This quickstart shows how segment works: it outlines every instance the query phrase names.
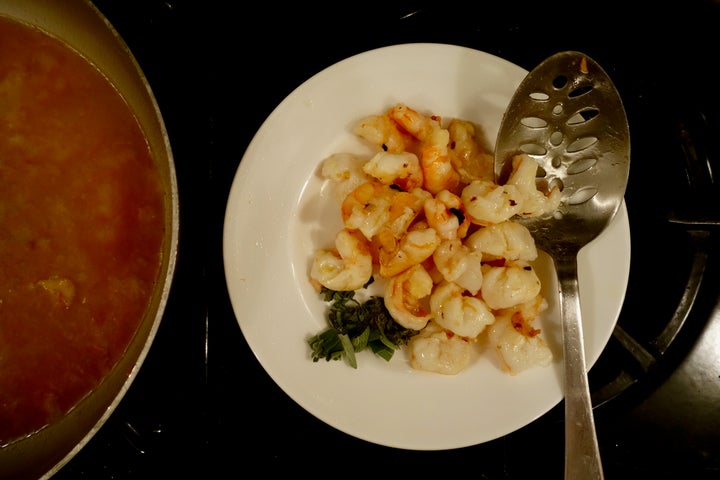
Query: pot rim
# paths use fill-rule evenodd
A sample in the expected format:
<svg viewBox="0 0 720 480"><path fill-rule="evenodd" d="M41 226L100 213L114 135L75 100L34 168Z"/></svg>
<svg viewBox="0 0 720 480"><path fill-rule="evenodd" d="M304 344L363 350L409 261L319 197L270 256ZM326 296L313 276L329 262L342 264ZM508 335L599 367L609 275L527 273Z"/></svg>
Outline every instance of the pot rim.
<svg viewBox="0 0 720 480"><path fill-rule="evenodd" d="M122 357L96 388L88 394L59 421L0 447L0 477L17 477L48 478L55 474L77 454L102 427L121 401L136 377L154 340L168 301L176 268L179 238L179 195L174 160L167 130L158 104L148 80L127 44L103 14L88 0L67 0L63 2L40 0L0 0L0 14L35 26L68 44L97 66L119 90L135 114L144 132L161 175L164 190L165 232L163 239L161 264L153 294L143 319ZM99 402L98 398L112 400Z"/></svg>

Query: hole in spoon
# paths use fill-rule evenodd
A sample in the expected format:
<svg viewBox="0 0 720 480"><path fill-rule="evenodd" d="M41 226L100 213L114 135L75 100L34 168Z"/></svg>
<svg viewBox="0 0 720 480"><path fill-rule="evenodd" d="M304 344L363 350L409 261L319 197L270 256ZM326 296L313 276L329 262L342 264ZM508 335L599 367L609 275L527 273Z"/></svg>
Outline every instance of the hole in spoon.
<svg viewBox="0 0 720 480"><path fill-rule="evenodd" d="M577 205L586 202L596 195L598 191L596 187L592 186L587 186L579 189L574 192L570 195L566 201L570 205Z"/></svg>
<svg viewBox="0 0 720 480"><path fill-rule="evenodd" d="M586 149L592 146L598 141L597 137L591 136L586 137L582 137L575 140L566 148L569 153L575 153Z"/></svg>
<svg viewBox="0 0 720 480"><path fill-rule="evenodd" d="M592 119L599 115L599 110L595 108L587 108L577 112L567 120L566 124L572 126L580 125Z"/></svg>
<svg viewBox="0 0 720 480"><path fill-rule="evenodd" d="M553 190L551 189L558 188L561 192L564 188L564 184L560 178L554 177L549 180L547 186L549 190L548 191Z"/></svg>
<svg viewBox="0 0 720 480"><path fill-rule="evenodd" d="M531 92L529 95L530 99L543 102L549 100L549 95L545 93L540 91L535 91L537 92Z"/></svg>
<svg viewBox="0 0 720 480"><path fill-rule="evenodd" d="M520 122L523 125L529 128L544 128L549 124L541 118L537 117L523 117Z"/></svg>
<svg viewBox="0 0 720 480"><path fill-rule="evenodd" d="M573 175L581 173L593 167L597 162L596 158L587 157L575 160L569 165L567 169L567 173Z"/></svg>
<svg viewBox="0 0 720 480"><path fill-rule="evenodd" d="M568 77L563 74L560 74L553 79L552 84L554 88L558 90L563 88L567 85L568 81Z"/></svg>
<svg viewBox="0 0 720 480"><path fill-rule="evenodd" d="M556 146L560 145L564 137L563 133L559 131L557 131L552 133L549 140L552 145Z"/></svg>
<svg viewBox="0 0 720 480"><path fill-rule="evenodd" d="M586 86L581 86L574 89L569 92L568 97L573 98L577 98L588 93L593 89L592 85L584 85Z"/></svg>
<svg viewBox="0 0 720 480"><path fill-rule="evenodd" d="M524 153L531 155L539 155L537 156L544 155L547 151L543 146L536 144L531 143L527 143L520 146L520 150Z"/></svg>

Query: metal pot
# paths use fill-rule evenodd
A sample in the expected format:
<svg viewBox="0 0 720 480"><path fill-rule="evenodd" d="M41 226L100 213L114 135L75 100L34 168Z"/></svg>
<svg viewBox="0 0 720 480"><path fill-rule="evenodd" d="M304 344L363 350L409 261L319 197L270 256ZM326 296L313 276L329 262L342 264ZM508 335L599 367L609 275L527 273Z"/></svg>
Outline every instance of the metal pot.
<svg viewBox="0 0 720 480"><path fill-rule="evenodd" d="M164 123L153 93L146 78L126 44L106 19L89 0L67 0L60 2L49 0L0 0L0 15L9 16L34 25L63 40L97 65L116 86L134 111L146 135L163 182L165 210L165 229L160 273L147 311L134 337L120 360L97 387L60 420L27 437L15 441L0 449L0 478L46 478L53 475L84 447L110 416L130 386L143 362L156 334L169 294L175 268L179 230L179 213L177 184L172 153Z"/></svg>

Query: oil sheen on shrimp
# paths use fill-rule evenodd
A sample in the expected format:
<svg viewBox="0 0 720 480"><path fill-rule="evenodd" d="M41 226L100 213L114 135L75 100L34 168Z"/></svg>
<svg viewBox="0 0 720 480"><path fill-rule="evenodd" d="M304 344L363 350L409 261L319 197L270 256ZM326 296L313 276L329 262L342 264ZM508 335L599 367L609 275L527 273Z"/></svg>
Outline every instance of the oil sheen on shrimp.
<svg viewBox="0 0 720 480"><path fill-rule="evenodd" d="M380 267L380 274L387 278L394 276L401 272L430 258L441 241L435 230L431 228L418 228L409 230L402 238L397 239L389 235L385 235L385 231L380 232L377 238L378 248L378 256Z"/></svg>
<svg viewBox="0 0 720 480"><path fill-rule="evenodd" d="M416 188L409 192L392 190L394 191L390 199L389 211L389 215L385 224L381 231L383 234L388 232L396 239L401 239L408 231L423 212L423 207L428 198L432 198L429 193L420 188Z"/></svg>
<svg viewBox="0 0 720 480"><path fill-rule="evenodd" d="M470 363L472 359L472 349L475 344L460 336L456 335L437 325L434 321L430 321L424 329L410 339L408 346L411 367L420 370L448 375L455 375L464 370Z"/></svg>
<svg viewBox="0 0 720 480"><path fill-rule="evenodd" d="M390 278L386 285L384 300L386 308L395 321L407 329L420 330L426 326L432 315L428 305L428 300L433 290L433 281L429 274L421 264L417 264L401 273Z"/></svg>
<svg viewBox="0 0 720 480"><path fill-rule="evenodd" d="M547 308L547 303L541 295L529 301L511 308L496 312L496 321L487 331L489 343L499 356L502 368L510 374L515 375L532 367L546 367L553 361L553 353L543 338L539 329L533 328L531 324L541 312Z"/></svg>
<svg viewBox="0 0 720 480"><path fill-rule="evenodd" d="M390 205L395 192L392 188L377 181L368 181L360 185L347 195L341 206L342 218L345 228L360 230L368 240L384 227L390 216Z"/></svg>
<svg viewBox="0 0 720 480"><path fill-rule="evenodd" d="M391 153L387 152L377 152L368 162L363 165L362 170L367 174L375 178L385 185L396 185L403 190L408 191L423 186L423 174L418 157L414 154L410 152Z"/></svg>
<svg viewBox="0 0 720 480"><path fill-rule="evenodd" d="M468 121L459 119L451 119L448 128L450 139L450 145L449 156L454 167L460 176L461 183L468 184L474 180L481 179L494 181L494 156L486 152L477 139L476 134L476 128L474 124Z"/></svg>
<svg viewBox="0 0 720 480"><path fill-rule="evenodd" d="M415 145L419 142L416 138L399 128L397 123L387 114L381 115L370 115L363 118L355 125L354 130L355 134L384 151L391 153L401 153L407 151L413 151Z"/></svg>
<svg viewBox="0 0 720 480"><path fill-rule="evenodd" d="M443 282L434 289L430 298L430 306L434 321L442 327L451 331L457 335L470 339L474 339L489 325L495 321L494 315L482 300L473 296L465 294L465 289L452 282Z"/></svg>
<svg viewBox="0 0 720 480"><path fill-rule="evenodd" d="M420 140L420 160L424 178L424 188L433 194L435 194L444 189L455 190L460 182L460 176L454 169L448 153L448 146L450 139L449 131L441 126L441 118L434 116L425 116L404 104L400 103L390 109L389 116L414 137Z"/></svg>
<svg viewBox="0 0 720 480"><path fill-rule="evenodd" d="M349 291L359 289L369 281L373 271L373 261L369 243L360 232L346 229L342 229L336 234L335 249L321 249L317 251L311 269L311 278L327 288L336 291Z"/></svg>
<svg viewBox="0 0 720 480"><path fill-rule="evenodd" d="M513 156L512 164L513 168L506 185L515 185L522 195L521 208L519 214L523 216L540 216L553 211L557 209L561 200L561 189L557 186L553 186L546 194L537 188L536 178L536 174L538 166L537 162L525 154Z"/></svg>
<svg viewBox="0 0 720 480"><path fill-rule="evenodd" d="M464 208L461 198L447 190L442 190L435 195L435 197L427 200L424 205L424 211L426 219L429 225L436 230L442 239L464 238L467 234L471 222L463 212Z"/></svg>
<svg viewBox="0 0 720 480"><path fill-rule="evenodd" d="M436 249L433 254L433 261L435 266L446 281L455 283L464 289L469 291L471 295L475 295L480 291L483 282L482 263L483 257L481 252L472 250L463 244L461 240L457 238L443 241Z"/></svg>
<svg viewBox="0 0 720 480"><path fill-rule="evenodd" d="M488 260L501 258L511 261L517 261L530 262L535 260L538 255L534 239L528 228L518 222L506 221L481 228L469 235L465 241L465 245L475 251L481 252L484 259Z"/></svg>
<svg viewBox="0 0 720 480"><path fill-rule="evenodd" d="M467 213L470 217L472 222L479 225L489 225L506 221L522 211L522 195L516 185L498 185L491 181L485 180L474 180L462 190L461 197Z"/></svg>
<svg viewBox="0 0 720 480"><path fill-rule="evenodd" d="M481 295L486 304L493 310L508 308L531 300L540 294L541 283L535 271L531 266L512 263L507 263L503 266L483 266L483 282L481 290Z"/></svg>

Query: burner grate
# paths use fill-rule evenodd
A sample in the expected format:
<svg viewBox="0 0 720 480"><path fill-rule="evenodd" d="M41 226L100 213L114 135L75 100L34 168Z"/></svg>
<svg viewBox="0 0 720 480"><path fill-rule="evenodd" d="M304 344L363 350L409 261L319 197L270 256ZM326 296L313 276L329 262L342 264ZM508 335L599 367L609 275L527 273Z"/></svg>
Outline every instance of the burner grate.
<svg viewBox="0 0 720 480"><path fill-rule="evenodd" d="M666 372L672 369L665 359L692 314L697 308L697 299L707 281L708 260L714 247L713 232L720 223L720 210L709 210L718 204L718 189L713 176L713 165L718 158L710 147L711 122L701 110L680 115L674 132L677 148L674 168L659 168L652 174L666 176L660 181L656 179L657 191L639 190L643 195L629 199L628 206L632 228L632 259L631 274L626 301L610 342L591 372L590 376L593 404L596 409L614 399L646 377L652 377L656 369ZM709 316L704 313L698 315L699 321L706 322ZM656 201L661 194L665 196L662 202ZM666 207L653 206L653 202ZM667 312L673 312L668 318Z"/></svg>

